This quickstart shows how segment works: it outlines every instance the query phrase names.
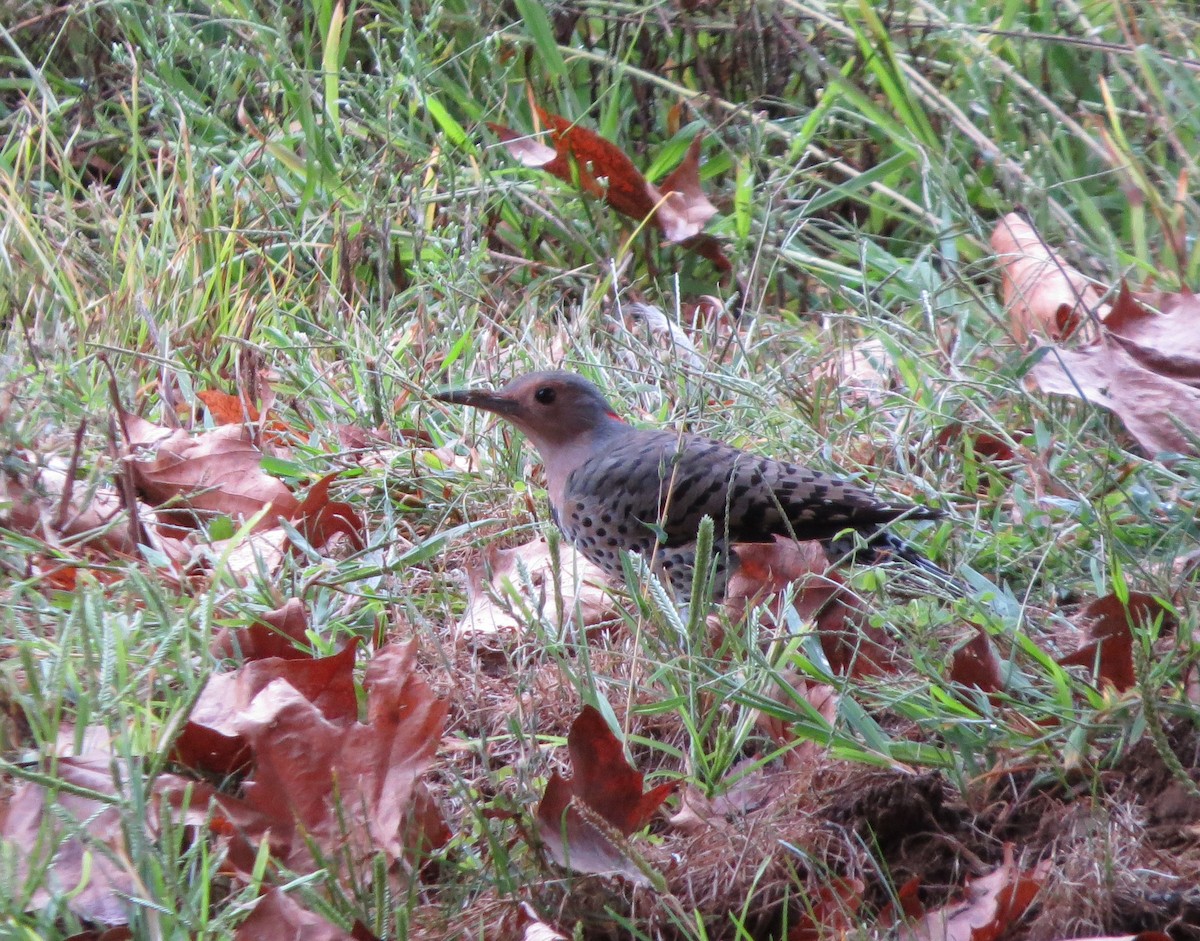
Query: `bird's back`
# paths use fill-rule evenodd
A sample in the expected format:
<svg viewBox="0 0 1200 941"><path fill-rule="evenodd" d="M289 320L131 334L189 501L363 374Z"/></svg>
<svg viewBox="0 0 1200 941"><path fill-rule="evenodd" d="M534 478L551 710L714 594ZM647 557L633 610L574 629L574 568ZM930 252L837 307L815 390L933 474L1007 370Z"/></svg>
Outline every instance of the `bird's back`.
<svg viewBox="0 0 1200 941"><path fill-rule="evenodd" d="M585 552L606 567L619 566L619 548L645 553L655 545L675 547L693 544L702 516L712 516L718 544L770 541L775 534L803 540L828 539L849 528L868 534L903 515L917 519L937 518L939 511L880 499L845 480L800 466L747 453L710 439L661 431L631 429L575 468L567 479L558 515L565 532Z"/></svg>

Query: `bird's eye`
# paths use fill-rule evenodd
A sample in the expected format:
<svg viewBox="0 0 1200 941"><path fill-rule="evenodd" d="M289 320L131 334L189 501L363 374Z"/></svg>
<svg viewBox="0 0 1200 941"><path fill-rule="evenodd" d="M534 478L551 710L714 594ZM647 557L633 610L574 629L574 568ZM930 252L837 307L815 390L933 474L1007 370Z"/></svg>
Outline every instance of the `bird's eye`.
<svg viewBox="0 0 1200 941"><path fill-rule="evenodd" d="M554 388L548 386L539 388L535 393L534 397L536 401L543 405L547 405L555 401L556 393Z"/></svg>

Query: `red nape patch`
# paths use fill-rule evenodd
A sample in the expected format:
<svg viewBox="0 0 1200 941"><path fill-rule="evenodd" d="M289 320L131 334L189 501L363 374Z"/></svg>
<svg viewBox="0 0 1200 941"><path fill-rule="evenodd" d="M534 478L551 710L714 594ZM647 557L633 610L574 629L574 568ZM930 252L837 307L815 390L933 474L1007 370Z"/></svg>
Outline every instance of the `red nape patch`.
<svg viewBox="0 0 1200 941"><path fill-rule="evenodd" d="M616 420L624 423L626 420L612 411L607 411L607 416Z"/></svg>

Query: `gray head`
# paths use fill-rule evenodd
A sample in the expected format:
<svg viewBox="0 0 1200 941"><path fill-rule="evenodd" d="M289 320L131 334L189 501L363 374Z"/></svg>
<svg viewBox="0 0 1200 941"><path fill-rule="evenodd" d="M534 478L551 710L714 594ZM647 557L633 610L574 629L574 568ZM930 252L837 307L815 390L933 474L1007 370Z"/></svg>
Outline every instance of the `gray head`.
<svg viewBox="0 0 1200 941"><path fill-rule="evenodd" d="M626 427L596 386L579 375L563 371L534 372L514 379L498 390L450 390L436 393L434 397L445 402L480 408L498 415L512 423L526 435L544 456L554 449L581 443L614 428Z"/></svg>

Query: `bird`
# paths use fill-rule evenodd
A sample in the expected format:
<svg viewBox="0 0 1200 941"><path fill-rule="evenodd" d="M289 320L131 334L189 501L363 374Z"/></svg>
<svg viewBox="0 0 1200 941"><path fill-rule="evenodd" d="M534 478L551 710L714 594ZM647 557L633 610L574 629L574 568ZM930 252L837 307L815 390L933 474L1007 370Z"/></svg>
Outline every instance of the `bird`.
<svg viewBox="0 0 1200 941"><path fill-rule="evenodd" d="M711 584L714 598L720 598L738 563L736 544L773 542L776 536L802 541L819 540L833 561L845 556L869 562L893 555L952 585L956 579L885 527L898 520L936 520L945 515L941 509L882 498L848 480L797 464L751 453L707 437L669 430L636 428L620 418L598 387L578 374L564 371L540 371L517 377L498 389L448 389L433 394L440 402L482 409L509 422L525 435L542 458L553 520L572 545L614 579L623 575L622 552L637 553L669 584L678 603L690 602L699 527L704 516L713 518L715 568Z"/></svg>

